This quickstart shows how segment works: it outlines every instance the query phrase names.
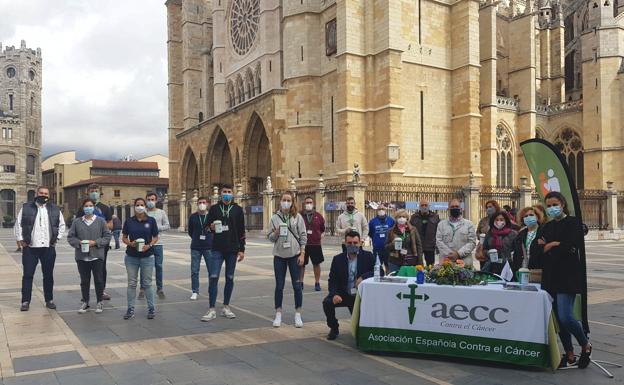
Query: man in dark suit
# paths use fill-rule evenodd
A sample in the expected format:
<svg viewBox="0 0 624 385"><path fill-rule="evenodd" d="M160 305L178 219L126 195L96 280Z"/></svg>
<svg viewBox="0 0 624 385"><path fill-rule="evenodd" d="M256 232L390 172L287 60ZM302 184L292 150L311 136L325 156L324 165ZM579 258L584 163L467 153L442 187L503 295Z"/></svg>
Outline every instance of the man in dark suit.
<svg viewBox="0 0 624 385"><path fill-rule="evenodd" d="M356 295L357 287L361 281L374 275L374 269L376 261L372 253L361 249L361 241L360 234L355 231L350 231L345 234L345 251L334 257L331 266L328 283L329 293L327 297L323 300L323 307L327 320L330 331L326 338L329 340L335 340L339 333L339 325L335 313L336 307L348 307L349 311L352 312ZM383 274L383 269L380 269L380 273Z"/></svg>

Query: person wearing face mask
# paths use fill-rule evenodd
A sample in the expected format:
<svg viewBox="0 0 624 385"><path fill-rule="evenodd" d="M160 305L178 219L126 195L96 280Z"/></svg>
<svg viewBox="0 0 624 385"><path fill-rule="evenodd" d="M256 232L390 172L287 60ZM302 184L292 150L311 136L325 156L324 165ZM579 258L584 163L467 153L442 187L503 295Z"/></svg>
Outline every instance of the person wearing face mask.
<svg viewBox="0 0 624 385"><path fill-rule="evenodd" d="M519 231L514 243L513 250L514 250L513 261L511 266L515 278L515 273L521 268L538 268L535 263L531 262L530 250L532 243L536 241L537 232L542 221L541 212L532 207L525 207L518 214L518 222L523 224L524 227ZM535 257L533 261L535 262Z"/></svg>
<svg viewBox="0 0 624 385"><path fill-rule="evenodd" d="M56 256L55 246L57 241L62 238L65 231L65 222L63 216L58 207L49 201L49 188L41 185L37 190L37 195L34 202L28 202L23 205L17 217L14 227L15 236L22 248L22 263L23 267L21 311L28 311L31 301L33 277L38 263L40 262L43 276L44 296L46 307L50 309L57 309L53 299L53 288L54 282L53 273Z"/></svg>
<svg viewBox="0 0 624 385"><path fill-rule="evenodd" d="M542 266L542 278L541 287L549 293L554 300L553 307L559 326L559 335L565 351L560 363L560 367L576 364L576 360L571 336L573 335L582 349L578 362L578 368L585 368L589 365L592 347L580 322L575 319L573 312L576 295L583 293L583 270L579 253L581 249L584 235L581 222L575 217L569 215L567 202L564 196L558 192L550 192L545 196L546 212L550 220L539 228L536 237L538 242L533 242L530 249L531 259L536 259L535 263Z"/></svg>
<svg viewBox="0 0 624 385"><path fill-rule="evenodd" d="M325 221L322 215L315 210L312 197L309 196L304 199L304 208L301 213L304 220L307 232L307 240L305 250L305 259L304 264L300 269L300 281L303 288L305 269L311 259L312 262L315 280L315 291L321 291L320 281L321 271L321 263L325 261L321 244L322 237L325 231Z"/></svg>
<svg viewBox="0 0 624 385"><path fill-rule="evenodd" d="M88 197L95 202L94 215L105 220L110 231L113 229L113 224L112 211L110 207L100 201L101 195L101 186L95 183L92 183L87 187ZM104 250L104 268L103 272L104 290L106 286L107 274L106 264L108 253L111 247L107 245ZM81 207L76 214L76 218L82 218L85 214L82 207ZM111 298L109 294L104 291L103 295L103 300L110 300Z"/></svg>
<svg viewBox="0 0 624 385"><path fill-rule="evenodd" d="M83 314L89 310L90 285L91 275L93 276L97 303L95 313L102 313L103 309L102 297L104 286L103 278L104 260L104 253L111 240L111 233L104 219L95 215L95 201L90 198L83 200L82 209L84 216L77 218L73 221L69 231L67 241L75 250L75 258L80 276L80 282L82 297L82 303L78 313ZM83 249L83 241L87 241L88 245L86 253Z"/></svg>
<svg viewBox="0 0 624 385"><path fill-rule="evenodd" d="M336 224L336 231L337 235L342 236L348 232L355 231L363 237L367 235L369 232L368 222L363 214L355 208L355 199L349 196L346 200L346 209L338 218Z"/></svg>
<svg viewBox="0 0 624 385"><path fill-rule="evenodd" d="M461 202L457 199L454 199L449 202L449 218L441 221L438 226L436 234L436 246L440 255L440 259L448 258L454 261L461 258L466 266L473 266L472 253L476 246L476 233L474 224L470 221L464 218L462 214Z"/></svg>
<svg viewBox="0 0 624 385"><path fill-rule="evenodd" d="M208 267L211 251L213 239L213 233L210 229L208 221L208 199L204 197L199 197L197 203L198 211L194 213L189 217L187 229L188 234L191 238L191 282L192 294L189 300L197 300L198 298L200 285L199 274L201 267L201 261L203 257L206 267Z"/></svg>
<svg viewBox="0 0 624 385"><path fill-rule="evenodd" d="M159 232L155 219L147 215L146 210L146 202L144 198L137 198L134 202L134 211L135 215L127 219L124 224L122 231L123 236L122 240L127 246L125 258L124 260L128 277L127 298L127 311L123 318L127 320L134 318L135 314L134 307L135 303L137 283L139 275L139 269L141 272L141 284L145 289L145 295L147 300L148 310L147 319L155 319L154 292L151 286L154 267L154 254L153 247L158 241L158 236ZM137 240L143 240L138 243Z"/></svg>
<svg viewBox="0 0 624 385"><path fill-rule="evenodd" d="M426 200L421 200L419 206L418 212L414 213L410 219L410 223L417 231L420 236L423 243L423 247L424 257L427 265L431 265L435 264L435 257L436 237L437 227L440 221L440 219L437 213L430 211L429 206L429 202Z"/></svg>
<svg viewBox="0 0 624 385"><path fill-rule="evenodd" d="M485 202L486 216L482 218L479 222L477 226L477 230L476 231L478 236L482 234L487 234L490 229L490 225L489 225L491 217L496 213L502 211L500 206L497 201L493 200L489 200Z"/></svg>
<svg viewBox="0 0 624 385"><path fill-rule="evenodd" d="M386 271L389 271L389 267L388 263L389 253L385 246L389 230L396 224L393 218L387 215L386 206L380 205L377 210L377 216L369 221L369 231L368 236L372 239L373 251L373 255L380 260L380 262L384 267Z"/></svg>
<svg viewBox="0 0 624 385"><path fill-rule="evenodd" d="M328 326L330 330L327 336L327 340L335 340L339 334L339 324L335 312L336 308L341 307L346 307L352 312L357 292L357 288L362 280L373 277L376 260L372 253L362 249L360 235L354 231L350 231L345 236L343 252L337 255L333 258L329 274L328 285L328 294L324 299L322 303ZM382 269L379 274L384 275L384 271Z"/></svg>
<svg viewBox="0 0 624 385"><path fill-rule="evenodd" d="M221 189L221 201L209 208L208 219L210 229L214 234L211 253L208 264L209 278L209 310L202 318L202 322L209 322L217 317L215 306L218 292L218 282L222 266L225 261L225 280L223 307L221 314L224 318L232 319L236 318L229 305L234 286L234 275L237 262L242 262L245 256L245 222L244 213L240 206L233 202L233 190L231 185L224 184Z"/></svg>
<svg viewBox="0 0 624 385"><path fill-rule="evenodd" d="M158 243L154 245L155 268L156 284L156 292L160 300L166 299L163 289L163 260L164 256L163 251L163 247L161 237L161 233L170 229L170 225L167 214L164 210L156 207L158 199L157 193L149 192L146 196L147 215L155 219L159 230L159 238ZM141 286L138 299L144 299L144 287Z"/></svg>
<svg viewBox="0 0 624 385"><path fill-rule="evenodd" d="M274 243L273 252L274 257L273 261L276 285L274 298L275 306L275 318L273 322L273 327L280 327L282 320L282 308L283 292L285 284L286 270L289 270L294 293L295 307L295 314L294 323L296 328L300 328L304 325L301 317L302 303L302 287L299 281L300 277L299 267L304 265L307 236L307 230L303 217L299 214L292 194L288 192L281 195L280 210L272 216L269 226L268 240Z"/></svg>
<svg viewBox="0 0 624 385"><path fill-rule="evenodd" d="M503 268L508 261L512 266L512 254L514 247L514 241L517 236L517 232L512 229L512 225L508 215L501 211L494 214L490 219L489 230L483 242L483 252L476 258L482 263L481 270L497 274L501 274ZM489 257L488 251L496 248L498 255L498 262L492 262Z"/></svg>
<svg viewBox="0 0 624 385"><path fill-rule="evenodd" d="M389 230L385 245L386 250L389 252L389 272L397 272L401 266L415 266L424 264L422 242L417 230L408 222L409 213L405 210L398 210L395 214L395 225ZM399 238L401 239L401 248L398 250L394 241Z"/></svg>

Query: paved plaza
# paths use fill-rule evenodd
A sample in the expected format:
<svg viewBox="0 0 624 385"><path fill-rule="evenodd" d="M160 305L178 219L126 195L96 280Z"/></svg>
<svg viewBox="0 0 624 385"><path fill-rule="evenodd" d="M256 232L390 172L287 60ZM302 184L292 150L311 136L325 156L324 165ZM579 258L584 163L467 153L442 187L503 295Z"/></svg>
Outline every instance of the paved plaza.
<svg viewBox="0 0 624 385"><path fill-rule="evenodd" d="M44 307L40 268L37 272L31 311L24 313L19 311L21 277L21 254L15 252L15 243L11 230L3 229L0 234L0 368L3 384L129 384L371 384L480 384L623 384L624 369L614 369L615 380L606 378L595 368L557 372L521 368L486 362L417 355L364 354L358 351L349 332L349 312L339 308L342 335L334 342L325 341L326 329L321 303L327 289L327 274L331 257L323 265L322 292L314 292L311 265L308 269L304 294L304 329L294 329L292 289L288 281L284 299L284 323L280 329L272 328L274 282L271 247L260 235L250 235L245 261L237 267L232 309L238 315L235 320L220 318L208 323L199 322L208 307L206 269L202 266L200 299L191 303L189 241L185 233L170 232L163 237L165 248L165 300L157 300L156 320L147 320L145 302L137 301L137 318L126 322L121 318L126 308L126 276L122 250L110 250L108 264L108 291L112 296L103 314L76 314L80 304L79 278L72 251L64 240L57 249L55 276L55 300L59 311L50 311ZM591 335L595 358L624 363L624 243L611 241L588 242L589 304ZM339 249L338 240L332 239L325 249L326 255L334 255Z"/></svg>

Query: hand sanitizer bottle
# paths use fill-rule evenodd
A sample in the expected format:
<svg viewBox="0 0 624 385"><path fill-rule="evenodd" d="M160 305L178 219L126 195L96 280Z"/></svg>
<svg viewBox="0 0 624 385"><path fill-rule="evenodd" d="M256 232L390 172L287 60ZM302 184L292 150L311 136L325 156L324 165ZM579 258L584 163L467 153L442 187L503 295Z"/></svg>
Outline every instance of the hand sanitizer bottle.
<svg viewBox="0 0 624 385"><path fill-rule="evenodd" d="M374 268L374 280L375 282L379 282L380 280L380 269L381 269L379 257L377 252L376 254L376 260Z"/></svg>

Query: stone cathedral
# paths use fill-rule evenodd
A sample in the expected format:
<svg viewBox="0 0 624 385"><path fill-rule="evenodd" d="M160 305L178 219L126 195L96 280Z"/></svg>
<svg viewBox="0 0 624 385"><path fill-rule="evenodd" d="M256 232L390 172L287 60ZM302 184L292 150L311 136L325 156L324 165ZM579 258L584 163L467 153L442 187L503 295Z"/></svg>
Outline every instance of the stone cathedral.
<svg viewBox="0 0 624 385"><path fill-rule="evenodd" d="M171 196L196 189L207 195L219 183L241 183L246 193L262 192L267 175L272 177L274 187L286 189L291 176L301 185L314 184L321 169L328 184L350 181L354 163L359 163L362 181L465 185L471 172L480 185L517 186L522 176L530 176L518 145L524 140L541 136L563 150L579 189L605 188L607 180L615 182L617 188L624 188L624 0L615 0L237 0L167 0L168 39L170 186Z"/></svg>

